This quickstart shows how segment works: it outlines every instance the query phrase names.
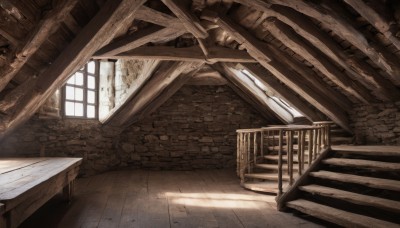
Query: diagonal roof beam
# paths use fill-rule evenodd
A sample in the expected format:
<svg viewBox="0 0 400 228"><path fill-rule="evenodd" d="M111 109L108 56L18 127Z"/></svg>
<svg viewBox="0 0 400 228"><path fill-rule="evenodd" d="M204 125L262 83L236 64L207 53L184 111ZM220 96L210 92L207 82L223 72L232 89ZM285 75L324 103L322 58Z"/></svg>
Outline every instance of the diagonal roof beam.
<svg viewBox="0 0 400 228"><path fill-rule="evenodd" d="M286 46L309 62L338 86L354 96L359 100L367 104L375 99L370 95L370 92L357 82L353 80L343 73L322 53L315 48L309 45L305 42L287 25L279 21L272 18L273 19L266 20L263 24L268 30L275 38L280 40Z"/></svg>
<svg viewBox="0 0 400 228"><path fill-rule="evenodd" d="M400 73L400 66L397 57L373 43L369 43L363 34L357 30L337 12L333 10L324 1L323 8L319 3L318 5L309 1L301 0L294 1L292 0L269 0L265 2L286 6L294 9L300 12L325 24L336 34L347 40L349 42L356 47L366 55L379 67L390 75L392 80L398 84L400 84L400 79L398 76Z"/></svg>
<svg viewBox="0 0 400 228"><path fill-rule="evenodd" d="M181 21L177 18L173 16L164 13L153 9L146 6L141 6L137 11L135 18L135 19L144 21L148 22L165 27L180 29L184 28L184 26Z"/></svg>
<svg viewBox="0 0 400 228"><path fill-rule="evenodd" d="M245 47L251 56L258 60L261 65L262 65L272 73L280 80L297 93L305 98L306 100L339 125L344 129L350 132L352 131L348 123L348 119L347 114L333 103L325 97L311 88L309 84L300 79L303 78L301 74L281 62L281 58L277 57L273 50L271 50L269 46L255 38L244 29L231 21L228 18L220 16L221 17L216 16L213 21L217 24L234 39Z"/></svg>
<svg viewBox="0 0 400 228"><path fill-rule="evenodd" d="M158 96L154 98L152 102L150 103L131 118L130 120L126 125L128 126L144 118L156 110L162 105L170 98L184 85L191 79L193 78L194 74L200 70L202 65L198 65L197 69L195 69L190 72L181 74L162 91Z"/></svg>
<svg viewBox="0 0 400 228"><path fill-rule="evenodd" d="M94 58L99 58L102 56L111 56L134 49L143 45L150 42L159 42L161 41L166 42L180 36L186 32L185 30L172 28L165 28L158 26L149 27L117 40L105 46L99 50L94 54Z"/></svg>
<svg viewBox="0 0 400 228"><path fill-rule="evenodd" d="M253 58L245 51L234 49L216 46L208 48L209 53L207 57L205 57L200 47L196 46L180 48L176 48L171 46L147 46L145 47L139 47L130 51L125 52L115 55L103 55L93 57L96 59L135 59L139 60L146 59L153 59L171 61L185 61L208 62L212 63L217 62L258 62Z"/></svg>
<svg viewBox="0 0 400 228"><path fill-rule="evenodd" d="M114 108L109 111L108 115L101 119L98 120L103 123L108 122L118 111L122 107L130 100L137 95L140 90L146 83L151 77L154 72L160 64L160 60L154 60L145 65L145 69L143 69L142 73L132 84L126 92L127 95L120 101L120 105L115 106Z"/></svg>
<svg viewBox="0 0 400 228"><path fill-rule="evenodd" d="M185 1L181 0L180 1L174 0L162 0L163 3L178 17L189 32L193 34L196 38L200 39L204 39L208 37L208 35L207 31L201 24L199 20L196 16L189 12L185 5L184 4Z"/></svg>
<svg viewBox="0 0 400 228"><path fill-rule="evenodd" d="M47 99L68 79L68 77L88 61L94 52L103 44L109 42L124 22L133 20L136 9L146 1L144 0L115 0L111 1L107 1L99 11L56 59L53 64L37 77L37 82L32 84L30 91L25 95L25 99L15 110L14 116L12 116L7 124L7 132L9 132L30 118Z"/></svg>
<svg viewBox="0 0 400 228"><path fill-rule="evenodd" d="M324 119L322 115L311 108L309 104L301 99L291 90L285 86L280 83L269 71L262 67L255 64L247 63L241 65L241 67L249 72L272 91L277 94L282 98L289 104L301 113L308 119L312 122L319 121Z"/></svg>
<svg viewBox="0 0 400 228"><path fill-rule="evenodd" d="M289 26L306 40L310 42L315 47L320 50L351 74L371 90L374 91L376 96L382 99L398 100L400 97L399 91L394 87L393 83L381 76L377 71L364 61L359 60L354 56L344 51L341 46L334 41L330 36L319 29L313 23L308 17L291 8L279 5L272 5L258 0L236 0L234 1L253 8L260 10L271 17L275 17ZM384 91L383 97L379 91Z"/></svg>
<svg viewBox="0 0 400 228"><path fill-rule="evenodd" d="M372 25L380 32L399 50L400 50L400 39L395 35L398 31L397 24L395 21L389 21L376 11L376 7L370 5L365 2L366 1L360 0L343 0L348 4ZM378 3L381 4L383 3Z"/></svg>
<svg viewBox="0 0 400 228"><path fill-rule="evenodd" d="M265 92L260 89L245 75L241 72L224 64L218 63L220 64L214 64L212 67L226 77L227 80L234 84L238 87L245 93L251 96L256 103L261 104L262 109L270 113L274 113L276 117L277 117L284 123L288 124L293 123L293 115L289 112L280 106L274 101L265 94Z"/></svg>
<svg viewBox="0 0 400 228"><path fill-rule="evenodd" d="M151 77L137 93L136 95L129 100L110 118L104 123L113 126L121 126L128 123L131 123L134 117L139 113L146 107L180 75L185 74L197 68L204 63L180 62L163 62L160 66Z"/></svg>
<svg viewBox="0 0 400 228"><path fill-rule="evenodd" d="M55 32L60 25L61 22L65 20L69 13L78 1L79 0L62 0L57 2L53 9L44 16L26 38L26 40L19 44L16 49L12 56L13 59L9 60L10 61L7 67L2 68L0 71L0 91L2 91L8 83L20 70L31 56L35 53L45 40Z"/></svg>

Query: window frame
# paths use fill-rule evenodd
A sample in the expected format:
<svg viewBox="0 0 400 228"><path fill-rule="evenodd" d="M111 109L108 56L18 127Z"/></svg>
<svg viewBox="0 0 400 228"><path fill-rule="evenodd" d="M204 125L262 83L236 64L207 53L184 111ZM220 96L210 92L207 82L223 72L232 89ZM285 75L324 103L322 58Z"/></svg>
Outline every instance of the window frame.
<svg viewBox="0 0 400 228"><path fill-rule="evenodd" d="M100 61L96 60L90 60L81 68L72 74L70 76L62 87L62 97L61 95L62 103L61 101L62 109L62 118L75 119L98 120L99 115L98 111L99 103L99 81ZM66 112L66 101L67 102L82 103L83 107L83 116L67 115ZM83 101L72 100L66 98L66 89L68 85L74 88L78 88L83 89ZM67 82L76 72L81 72L83 75L83 85L77 85L67 84ZM87 105L94 105L95 113L94 117L87 117ZM93 91L95 95L95 104L88 103L87 96L88 91ZM88 76L93 76L95 79L95 88L93 89L88 88ZM88 66L89 62L95 62L95 73L88 73Z"/></svg>

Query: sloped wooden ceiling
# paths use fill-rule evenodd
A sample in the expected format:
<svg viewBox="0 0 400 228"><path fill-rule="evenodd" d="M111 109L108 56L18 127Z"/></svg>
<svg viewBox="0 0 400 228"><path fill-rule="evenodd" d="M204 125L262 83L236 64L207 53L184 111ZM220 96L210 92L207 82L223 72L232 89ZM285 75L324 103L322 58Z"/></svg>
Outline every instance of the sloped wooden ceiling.
<svg viewBox="0 0 400 228"><path fill-rule="evenodd" d="M53 0L1 0L0 5L0 102L1 134L11 131L30 118L52 93L64 83L69 75L86 63L90 59L151 59L159 61L164 72L150 72L151 78L141 86L152 91L142 107L133 105L141 98L133 94L106 122L113 122L113 117L126 113L125 120L117 125L133 122L145 110L153 109L162 104L163 99L154 99L161 94L172 94L202 67L207 64L232 83L236 76L230 73L244 69L253 73L280 96L312 121L331 119L350 132L348 112L354 104L362 103L366 104L383 101L398 101L400 97L400 29L400 2L395 0L192 0ZM242 91L259 106L252 91L243 87ZM173 80L166 86L157 86L171 76ZM237 79L236 86L243 86ZM260 111L269 107L258 107Z"/></svg>

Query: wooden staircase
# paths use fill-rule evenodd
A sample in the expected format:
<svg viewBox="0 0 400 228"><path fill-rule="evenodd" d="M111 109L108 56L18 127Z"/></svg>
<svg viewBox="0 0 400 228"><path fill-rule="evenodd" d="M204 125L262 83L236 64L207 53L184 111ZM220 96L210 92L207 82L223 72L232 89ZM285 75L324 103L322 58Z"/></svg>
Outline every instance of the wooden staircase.
<svg viewBox="0 0 400 228"><path fill-rule="evenodd" d="M315 162L299 181L294 184L292 188L278 199L278 209L282 209L289 208L341 226L350 227L400 227L400 147L360 146L333 146L331 151L317 164Z"/></svg>

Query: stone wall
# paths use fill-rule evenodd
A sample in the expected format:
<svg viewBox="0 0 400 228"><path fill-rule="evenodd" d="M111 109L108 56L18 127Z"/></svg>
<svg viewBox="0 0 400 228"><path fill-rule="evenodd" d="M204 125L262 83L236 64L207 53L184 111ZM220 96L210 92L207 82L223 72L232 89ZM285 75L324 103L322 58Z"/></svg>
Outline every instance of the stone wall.
<svg viewBox="0 0 400 228"><path fill-rule="evenodd" d="M124 130L100 126L100 122L93 120L67 119L41 119L36 116L0 143L1 156L68 156L83 157L82 174L87 175L115 168L130 166L136 168L184 170L188 169L232 167L235 165L236 129L264 126L268 123L227 86L185 86L180 90L156 111L141 121Z"/></svg>
<svg viewBox="0 0 400 228"><path fill-rule="evenodd" d="M400 102L395 103L382 103L370 105L361 105L355 106L350 113L350 117L355 134L356 138L358 144L372 144L395 145L400 145Z"/></svg>

